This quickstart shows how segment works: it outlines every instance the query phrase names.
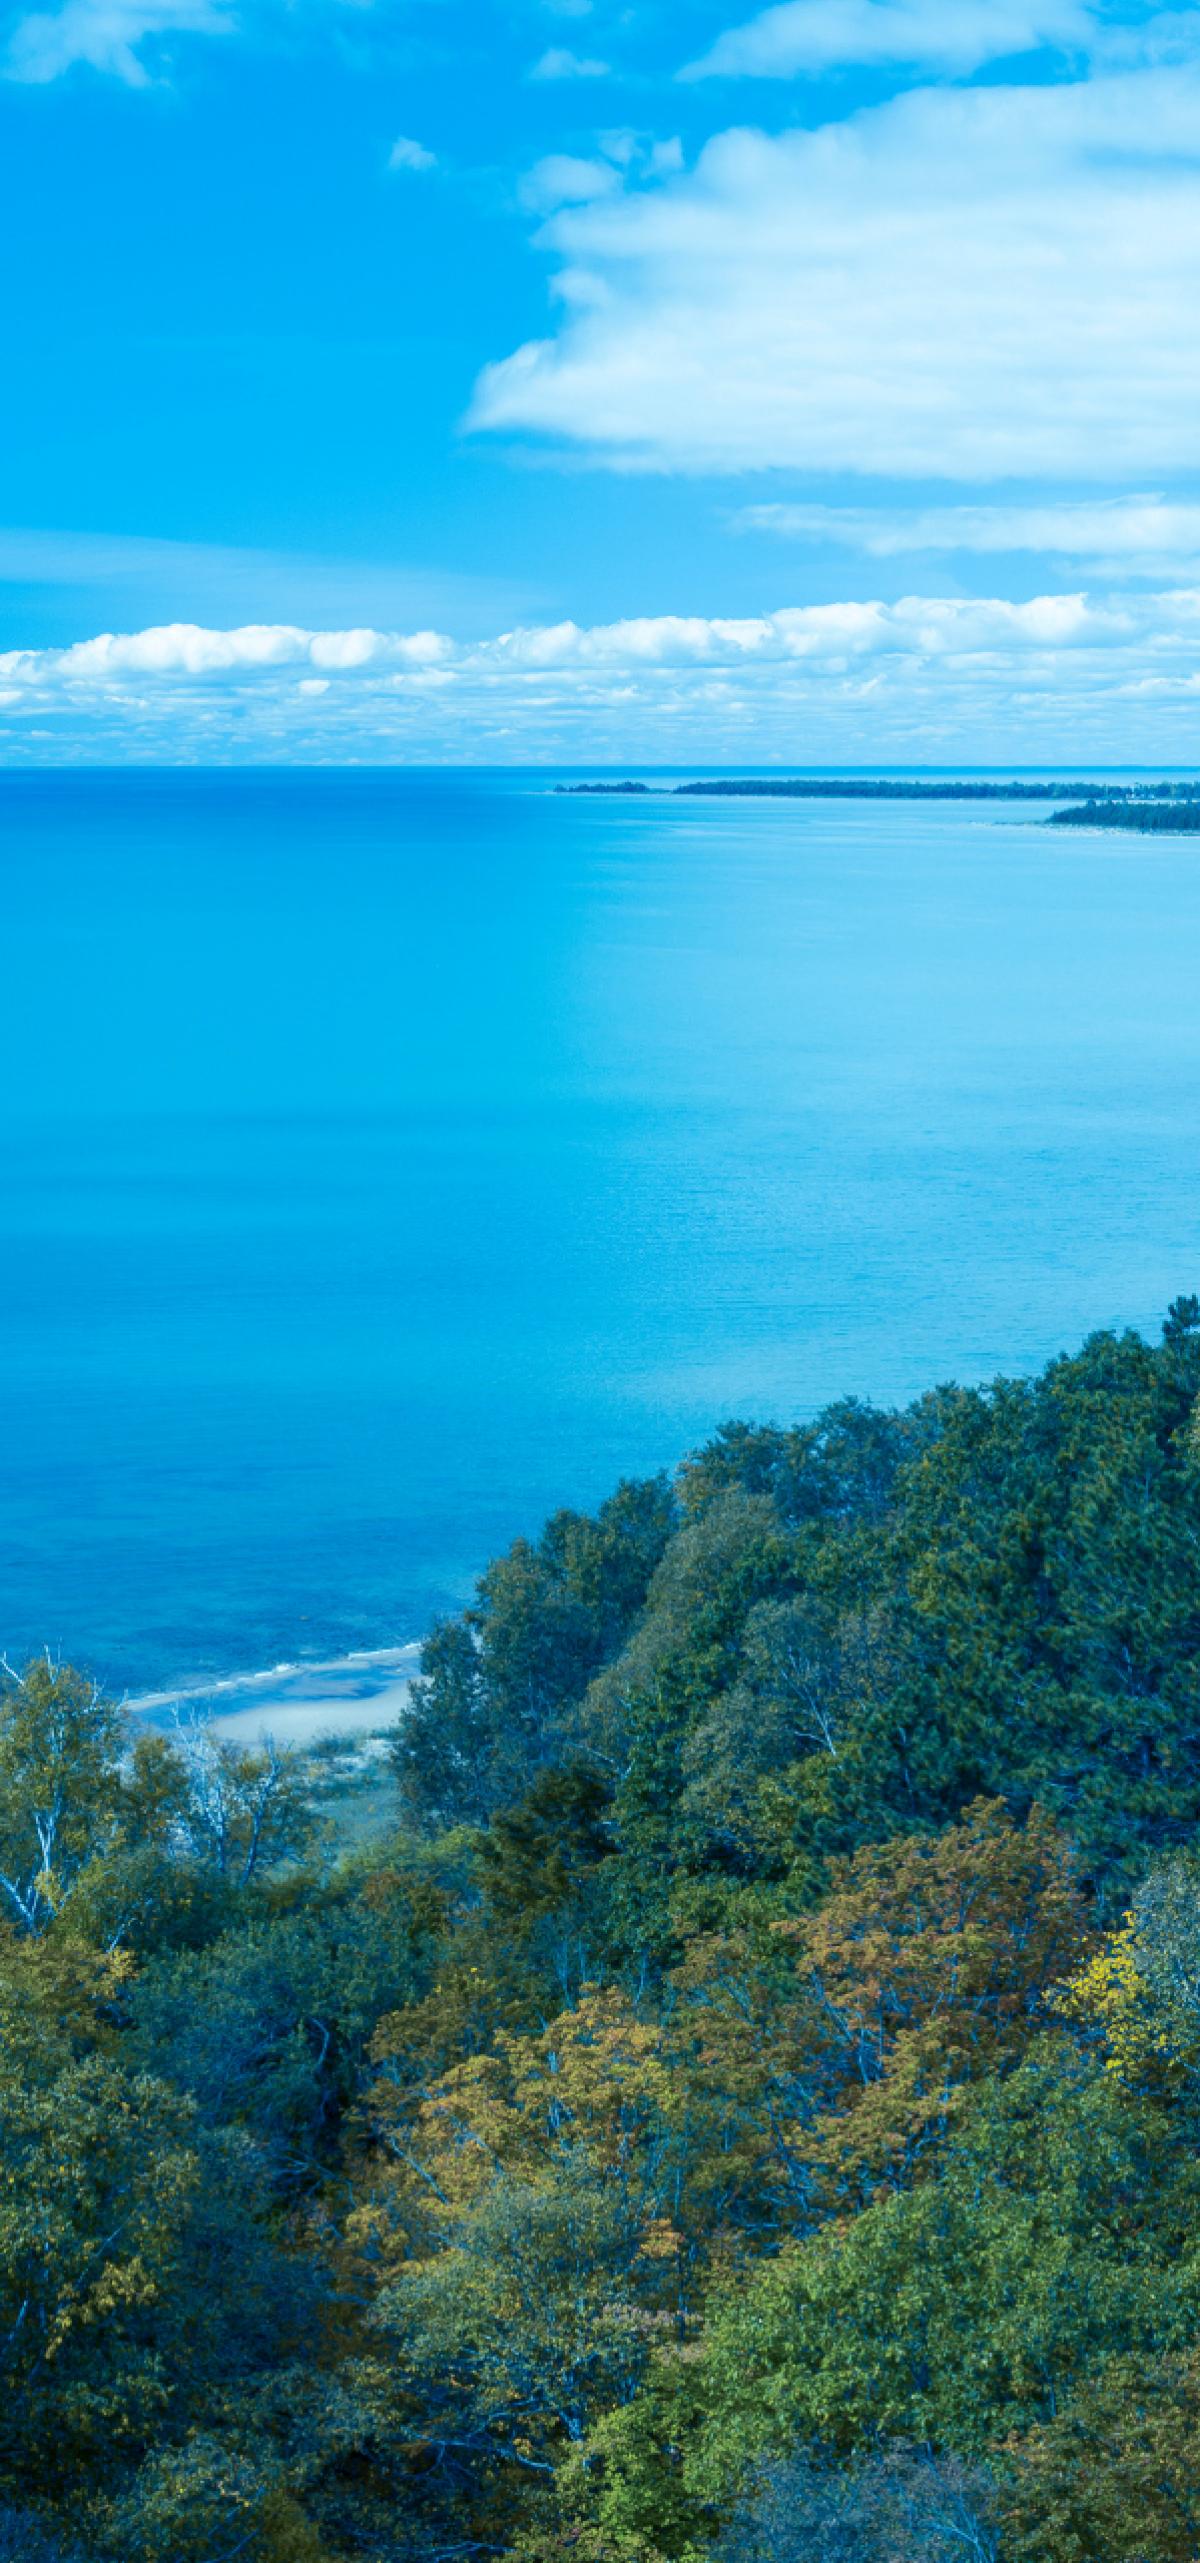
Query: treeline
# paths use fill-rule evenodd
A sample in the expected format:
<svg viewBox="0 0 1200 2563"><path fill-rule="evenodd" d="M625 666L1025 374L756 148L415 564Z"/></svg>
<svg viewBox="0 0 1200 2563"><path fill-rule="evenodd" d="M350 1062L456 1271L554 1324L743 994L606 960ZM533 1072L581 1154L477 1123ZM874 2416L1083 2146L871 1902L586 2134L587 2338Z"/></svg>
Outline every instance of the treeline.
<svg viewBox="0 0 1200 2563"><path fill-rule="evenodd" d="M393 1756L405 1816L392 1841L350 1858L319 1833L302 1769L275 1756L126 1736L114 1711L68 1670L34 1665L0 1699L0 2358L0 2557L32 2563L444 2563L475 2555L570 2563L1196 2563L1200 2525L1200 1301L1176 1301L1158 1343L1102 1333L1031 1381L935 1390L901 1414L846 1401L792 1430L730 1424L671 1478L622 1486L594 1516L563 1512L488 1568L469 1611L435 1630Z"/></svg>
<svg viewBox="0 0 1200 2563"><path fill-rule="evenodd" d="M752 778L708 777L671 785L648 785L644 780L596 781L555 785L555 793L580 796L642 795L652 791L677 797L762 798L927 801L1079 801L1083 795L1089 809L1118 810L1165 802L1185 807L1200 801L1200 781L1171 779L1130 784L1032 779L983 779L876 777L861 775L830 777L772 775ZM1107 824L1122 824L1112 817Z"/></svg>
<svg viewBox="0 0 1200 2563"><path fill-rule="evenodd" d="M1196 793L1200 786L1173 784L1128 786L1101 782L1083 785L1043 779L991 779L873 777L856 775L828 778L772 776L760 779L703 778L671 787L680 796L821 798L919 801L1041 801L1077 798L1082 789L1092 799L1122 803L1142 792L1178 794Z"/></svg>
<svg viewBox="0 0 1200 2563"><path fill-rule="evenodd" d="M1054 811L1048 824L1063 826L1081 826L1130 829L1147 832L1166 831L1175 833L1200 831L1200 804L1197 800L1180 798L1172 802L1137 801L1120 803L1092 800L1081 806Z"/></svg>

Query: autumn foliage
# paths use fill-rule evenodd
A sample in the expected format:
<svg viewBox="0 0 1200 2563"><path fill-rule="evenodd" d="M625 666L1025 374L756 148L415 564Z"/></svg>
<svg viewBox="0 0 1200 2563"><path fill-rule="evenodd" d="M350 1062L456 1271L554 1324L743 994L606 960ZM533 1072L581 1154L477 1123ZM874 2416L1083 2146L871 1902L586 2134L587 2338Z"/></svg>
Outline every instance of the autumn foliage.
<svg viewBox="0 0 1200 2563"><path fill-rule="evenodd" d="M721 2563L1196 2563L1200 2538L1200 1306L1176 1302L1158 1344L1103 1334L1035 1380L937 1391L895 1416L845 1401L806 1427L727 1426L672 1479L621 1488L594 1517L564 1512L487 1568L468 1612L434 1631L392 1761L401 1814L388 1839L350 1856L316 1820L311 1773L288 1759L142 1736L71 1670L40 1662L0 1695L0 2556L41 2563Z"/></svg>

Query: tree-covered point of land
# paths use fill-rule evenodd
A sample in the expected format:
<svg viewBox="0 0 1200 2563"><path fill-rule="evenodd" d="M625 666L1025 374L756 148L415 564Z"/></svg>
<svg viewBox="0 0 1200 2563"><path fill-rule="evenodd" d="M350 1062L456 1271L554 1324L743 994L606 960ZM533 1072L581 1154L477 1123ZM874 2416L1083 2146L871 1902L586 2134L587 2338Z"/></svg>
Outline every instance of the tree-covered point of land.
<svg viewBox="0 0 1200 2563"><path fill-rule="evenodd" d="M1171 801L1113 800L1106 797L1102 800L1091 798L1082 804L1053 812L1048 824L1059 826L1097 827L1145 832L1193 833L1200 829L1200 803L1193 797Z"/></svg>
<svg viewBox="0 0 1200 2563"><path fill-rule="evenodd" d="M1200 2506L1200 1301L1175 1302L1158 1342L1102 1333L1034 1379L935 1389L899 1414L844 1400L805 1426L727 1425L671 1477L622 1485L594 1516L565 1510L486 1569L469 1610L431 1632L409 1713L391 1741L391 1827L351 1852L324 1818L319 1771L282 1755L140 1734L76 1672L42 1661L7 1677L0 1704L0 2558L35 2563L460 2563L1196 2563Z"/></svg>
<svg viewBox="0 0 1200 2563"><path fill-rule="evenodd" d="M668 794L678 797L820 799L890 801L1027 802L1084 801L1088 816L1099 809L1096 824L1194 827L1196 820L1187 815L1189 806L1200 800L1200 784L1194 779L1158 779L1129 784L1107 781L1058 781L1054 779L875 776L863 773L828 776L777 774L748 777L707 776L681 783L652 785L633 779L559 783L553 788L558 796L593 796ZM1183 810L1180 820L1153 817L1153 806L1164 801ZM1084 823L1083 811L1055 812L1055 820ZM1145 820L1106 815L1126 809L1152 812Z"/></svg>

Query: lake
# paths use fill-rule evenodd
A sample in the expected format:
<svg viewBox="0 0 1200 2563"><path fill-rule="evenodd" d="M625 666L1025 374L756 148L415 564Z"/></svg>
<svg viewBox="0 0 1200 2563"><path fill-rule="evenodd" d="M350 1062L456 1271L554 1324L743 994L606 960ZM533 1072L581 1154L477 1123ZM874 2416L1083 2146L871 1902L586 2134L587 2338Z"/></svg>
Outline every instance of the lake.
<svg viewBox="0 0 1200 2563"><path fill-rule="evenodd" d="M466 1592L488 1555L559 1503L594 1503L623 1475L668 1465L729 1414L792 1419L849 1390L891 1403L941 1379L1029 1369L1100 1324L1156 1324L1171 1295L1200 1284L1200 849L1195 840L1057 832L1020 805L568 799L530 773L222 770L0 776L5 1076L0 1104L0 1637L12 1660L46 1644L137 1694L294 1664L335 1667L331 1686L394 1682L401 1649Z"/></svg>

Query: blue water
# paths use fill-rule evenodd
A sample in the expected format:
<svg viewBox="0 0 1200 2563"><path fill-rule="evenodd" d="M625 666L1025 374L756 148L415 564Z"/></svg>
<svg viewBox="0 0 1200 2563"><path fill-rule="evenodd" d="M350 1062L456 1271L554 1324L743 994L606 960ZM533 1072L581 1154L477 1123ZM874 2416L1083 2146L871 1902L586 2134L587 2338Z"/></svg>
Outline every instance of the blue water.
<svg viewBox="0 0 1200 2563"><path fill-rule="evenodd" d="M544 777L466 772L0 775L3 1079L0 1101L0 1640L12 1655L48 1642L132 1689L407 1641L464 1591L490 1552L559 1501L593 1502L622 1474L669 1462L731 1411L792 1418L847 1390L901 1400L936 1379L1031 1367L1101 1322L1155 1323L1169 1296L1200 1281L1200 844L1060 833L1014 807L555 799Z"/></svg>

